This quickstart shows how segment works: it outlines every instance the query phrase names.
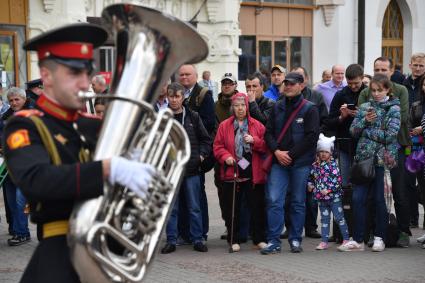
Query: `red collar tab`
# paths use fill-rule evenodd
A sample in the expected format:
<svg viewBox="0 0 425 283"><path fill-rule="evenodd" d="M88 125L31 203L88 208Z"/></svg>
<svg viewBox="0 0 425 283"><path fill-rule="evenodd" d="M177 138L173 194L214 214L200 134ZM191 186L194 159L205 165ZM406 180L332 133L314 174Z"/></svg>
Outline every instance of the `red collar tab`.
<svg viewBox="0 0 425 283"><path fill-rule="evenodd" d="M38 54L38 59L41 60L53 56L65 59L93 59L93 46L91 43L73 42L53 42L38 46L37 50Z"/></svg>
<svg viewBox="0 0 425 283"><path fill-rule="evenodd" d="M78 112L74 110L69 110L64 108L51 100L46 96L42 94L37 101L37 105L44 111L49 114L59 119L71 122L76 121L78 117Z"/></svg>

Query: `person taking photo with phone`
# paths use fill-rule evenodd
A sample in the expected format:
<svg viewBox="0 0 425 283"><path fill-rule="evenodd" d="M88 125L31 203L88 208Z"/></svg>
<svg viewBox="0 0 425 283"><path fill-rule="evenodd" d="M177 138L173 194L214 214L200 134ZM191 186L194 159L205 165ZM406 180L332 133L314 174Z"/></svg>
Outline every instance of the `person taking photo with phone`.
<svg viewBox="0 0 425 283"><path fill-rule="evenodd" d="M364 73L363 67L357 64L352 64L347 67L345 75L346 76L347 84L342 90L337 92L332 101L330 106L330 110L328 118L325 123L328 130L335 132L336 142L336 147L342 178L342 183L343 187L349 185L350 171L350 166L353 160L356 145L356 141L351 136L349 132L349 128L357 112L357 104L359 95L362 90L366 88L362 81Z"/></svg>

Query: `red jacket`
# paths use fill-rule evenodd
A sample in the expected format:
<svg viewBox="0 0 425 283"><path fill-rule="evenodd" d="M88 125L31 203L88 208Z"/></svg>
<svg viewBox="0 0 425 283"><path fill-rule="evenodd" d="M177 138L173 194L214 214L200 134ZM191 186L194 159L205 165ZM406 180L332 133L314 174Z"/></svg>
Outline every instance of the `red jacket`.
<svg viewBox="0 0 425 283"><path fill-rule="evenodd" d="M235 146L234 141L235 137L233 124L235 117L232 116L220 123L214 142L213 147L214 156L220 165L220 179L224 181L233 180L234 178L234 166L224 166L225 161L228 157L232 157L236 160ZM266 144L264 139L265 129L262 123L249 116L249 110L247 107L248 131L254 140L252 147L252 168L253 184L264 184L266 181L266 175L262 169L261 165L267 150Z"/></svg>

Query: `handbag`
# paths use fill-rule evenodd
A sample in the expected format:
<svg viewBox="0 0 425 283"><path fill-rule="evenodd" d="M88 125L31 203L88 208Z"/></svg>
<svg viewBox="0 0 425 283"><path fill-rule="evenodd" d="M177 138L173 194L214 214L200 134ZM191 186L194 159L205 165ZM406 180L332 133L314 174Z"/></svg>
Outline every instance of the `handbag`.
<svg viewBox="0 0 425 283"><path fill-rule="evenodd" d="M301 109L307 102L307 100L303 99L296 109L292 112L290 116L284 125L284 126L278 137L277 141L278 145L282 140L287 130L292 122L295 118L295 117ZM273 161L273 153L269 151L266 157L263 162L262 167L265 173L269 173L271 169Z"/></svg>
<svg viewBox="0 0 425 283"><path fill-rule="evenodd" d="M368 184L372 182L374 180L375 176L375 156L379 150L379 146L371 157L366 159L360 160L357 158L355 158L352 165L351 172L350 180L352 184L359 185ZM386 151L386 144L384 144L384 147ZM384 132L384 140L385 138L385 130Z"/></svg>
<svg viewBox="0 0 425 283"><path fill-rule="evenodd" d="M372 182L375 177L375 154L373 154L373 156L369 158L362 160L354 159L351 170L351 183L358 185L367 184L371 182Z"/></svg>

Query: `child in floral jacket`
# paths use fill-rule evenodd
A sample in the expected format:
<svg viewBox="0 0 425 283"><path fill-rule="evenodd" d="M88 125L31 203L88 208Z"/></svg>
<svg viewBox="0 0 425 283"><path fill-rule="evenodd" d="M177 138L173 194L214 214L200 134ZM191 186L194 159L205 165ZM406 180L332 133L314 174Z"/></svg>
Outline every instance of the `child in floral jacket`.
<svg viewBox="0 0 425 283"><path fill-rule="evenodd" d="M317 145L317 160L313 163L308 183L308 189L313 192L313 196L318 202L321 215L321 229L322 241L316 248L316 250L324 250L328 248L328 241L330 228L331 212L332 212L343 236L343 244L349 241L349 237L348 228L344 217L342 205L342 178L338 167L332 155L335 137L327 138L321 133Z"/></svg>

